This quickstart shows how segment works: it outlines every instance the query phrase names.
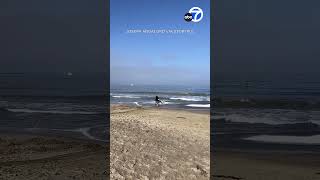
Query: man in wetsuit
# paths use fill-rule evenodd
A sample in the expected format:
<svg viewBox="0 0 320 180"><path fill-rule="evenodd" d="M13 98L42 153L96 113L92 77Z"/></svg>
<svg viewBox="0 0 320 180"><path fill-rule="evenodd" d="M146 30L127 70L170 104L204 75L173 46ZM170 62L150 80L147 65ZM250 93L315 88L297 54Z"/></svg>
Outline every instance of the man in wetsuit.
<svg viewBox="0 0 320 180"><path fill-rule="evenodd" d="M161 105L159 104L163 102L158 98L160 97L156 96L155 101L155 105L157 106Z"/></svg>

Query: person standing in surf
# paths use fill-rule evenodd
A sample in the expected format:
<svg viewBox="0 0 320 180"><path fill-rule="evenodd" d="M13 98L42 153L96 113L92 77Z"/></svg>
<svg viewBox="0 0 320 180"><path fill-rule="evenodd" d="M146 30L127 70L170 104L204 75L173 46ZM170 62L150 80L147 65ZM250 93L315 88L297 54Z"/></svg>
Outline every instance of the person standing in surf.
<svg viewBox="0 0 320 180"><path fill-rule="evenodd" d="M161 105L159 104L162 103L162 102L157 95L155 98L155 105L157 106Z"/></svg>

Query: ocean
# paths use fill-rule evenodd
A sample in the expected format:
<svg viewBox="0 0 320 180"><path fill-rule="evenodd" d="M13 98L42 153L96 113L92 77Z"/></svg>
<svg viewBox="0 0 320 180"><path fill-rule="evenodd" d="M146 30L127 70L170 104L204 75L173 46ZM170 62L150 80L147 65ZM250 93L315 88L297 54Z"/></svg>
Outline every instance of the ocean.
<svg viewBox="0 0 320 180"><path fill-rule="evenodd" d="M68 72L64 73L4 73L0 74L0 131L4 133L18 133L63 135L77 138L88 139L97 141L106 142L109 131L109 126L107 110L108 105L107 94L106 75L103 73L95 73L81 74Z"/></svg>
<svg viewBox="0 0 320 180"><path fill-rule="evenodd" d="M213 82L213 104L211 121L212 129L212 138L216 140L214 146L217 148L258 149L265 150L269 148L272 149L314 151L319 151L320 141L320 80L315 76L311 74L292 74L288 75L284 73L280 76L259 74L251 75L235 75L217 74Z"/></svg>
<svg viewBox="0 0 320 180"><path fill-rule="evenodd" d="M210 111L210 89L207 87L176 86L154 85L136 85L132 84L130 85L111 85L111 89L110 100L111 104L123 104L133 106L138 106L151 107L155 106L155 97L158 96L163 103L159 105L162 108L185 109L199 110Z"/></svg>
<svg viewBox="0 0 320 180"><path fill-rule="evenodd" d="M214 148L249 148L272 149L277 148L310 151L319 150L320 142L320 80L315 76L300 75L277 78L266 76L261 77L257 76L244 77L227 75L229 76L218 76L212 81L213 87L211 110L212 141ZM106 74L80 74L67 72L65 73L40 73L0 74L0 132L14 132L44 134L57 134L105 142L109 132L109 125L107 108L109 104L106 80ZM113 85L110 90L110 104L121 104L150 107L154 106L155 95L159 97L164 103L159 108L167 108L210 111L210 90L206 87L169 86Z"/></svg>

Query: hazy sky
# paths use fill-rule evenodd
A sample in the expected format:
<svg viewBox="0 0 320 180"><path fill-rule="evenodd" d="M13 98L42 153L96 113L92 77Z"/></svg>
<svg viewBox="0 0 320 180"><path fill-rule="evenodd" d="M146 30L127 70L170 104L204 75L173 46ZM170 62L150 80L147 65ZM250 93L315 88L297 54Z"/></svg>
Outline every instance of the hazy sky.
<svg viewBox="0 0 320 180"><path fill-rule="evenodd" d="M106 42L106 1L78 0L52 0L48 1L44 0L1 0L0 5L0 47L1 51L0 56L0 73L25 72L105 72L107 65Z"/></svg>
<svg viewBox="0 0 320 180"><path fill-rule="evenodd" d="M175 84L186 85L208 85L210 76L210 4L210 0L204 0L199 1L191 0L138 0L134 1L128 0L111 0L111 72L111 84L127 84L131 83L138 84L164 84L171 85ZM191 29L195 32L191 34L131 34L127 33L127 29ZM199 23L187 22L183 19L185 13L195 6L199 6L204 12L204 18Z"/></svg>
<svg viewBox="0 0 320 180"><path fill-rule="evenodd" d="M287 73L291 74L298 73L316 73L320 78L320 53L319 49L320 35L320 1L315 1L275 0L262 1L244 0L219 0L214 3L215 8L214 29L214 53L213 72L230 74L234 72L240 72L244 74L250 74L250 72L263 72L268 76L272 75L277 78L282 78L282 73Z"/></svg>
<svg viewBox="0 0 320 180"><path fill-rule="evenodd" d="M248 0L216 0L214 4L214 51L213 72L263 72L267 73L298 72L303 73L310 72L319 73L320 59L319 43L320 39L320 2L315 0L307 1L281 0L256 1ZM49 1L39 0L1 0L0 5L0 72L79 71L106 71L107 56L105 46L107 42L106 35L106 1L78 0L53 0ZM208 16L199 24L186 23L181 19L184 13L192 6L199 6L208 13L208 6L205 0L152 0L138 1L112 0L112 42L111 57L115 60L112 64L114 76L119 75L124 71L129 75L122 81L127 81L145 79L163 81L169 78L181 82L191 79L197 80L206 77L209 71L207 63L209 38L201 35L208 33L204 27L208 25ZM174 39L168 36L155 36L151 37L135 35L127 35L123 33L127 28L144 27L177 27L194 28L197 33L193 35L176 35ZM129 68L119 66L126 64ZM180 69L169 69L180 66ZM148 71L147 75L141 75ZM145 76L140 78L135 76Z"/></svg>

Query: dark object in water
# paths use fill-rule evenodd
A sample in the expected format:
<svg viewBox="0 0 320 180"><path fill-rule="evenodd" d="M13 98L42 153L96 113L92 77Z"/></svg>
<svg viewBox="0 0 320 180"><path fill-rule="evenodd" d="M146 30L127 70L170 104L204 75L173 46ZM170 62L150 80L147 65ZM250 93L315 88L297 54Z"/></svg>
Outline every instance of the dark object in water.
<svg viewBox="0 0 320 180"><path fill-rule="evenodd" d="M162 102L157 95L155 98L155 105L157 106L161 105L159 104L162 103Z"/></svg>

